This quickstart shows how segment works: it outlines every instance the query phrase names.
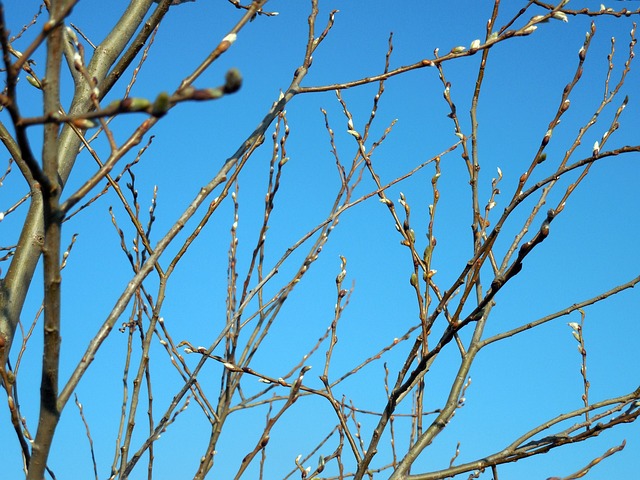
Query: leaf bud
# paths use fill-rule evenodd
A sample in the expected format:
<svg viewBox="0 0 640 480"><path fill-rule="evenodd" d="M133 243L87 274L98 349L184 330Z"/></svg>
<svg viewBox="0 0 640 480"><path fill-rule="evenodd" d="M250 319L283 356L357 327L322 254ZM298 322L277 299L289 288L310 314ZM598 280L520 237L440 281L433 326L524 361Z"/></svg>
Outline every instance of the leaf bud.
<svg viewBox="0 0 640 480"><path fill-rule="evenodd" d="M147 99L143 98L130 97L125 99L121 101L119 106L123 110L131 112L135 112L147 110L151 106L151 102Z"/></svg>
<svg viewBox="0 0 640 480"><path fill-rule="evenodd" d="M564 12L560 11L557 11L552 14L552 18L560 20L566 23L568 22L568 18L566 14Z"/></svg>
<svg viewBox="0 0 640 480"><path fill-rule="evenodd" d="M169 110L170 106L169 96L167 92L161 92L156 98L154 102L153 102L151 114L156 117L161 117L165 115Z"/></svg>
<svg viewBox="0 0 640 480"><path fill-rule="evenodd" d="M42 87L42 86L39 81L30 75L27 75L26 78L29 83L36 88L41 89Z"/></svg>
<svg viewBox="0 0 640 480"><path fill-rule="evenodd" d="M586 51L584 47L585 46L582 46L579 51L579 59L582 61L584 61L586 57Z"/></svg>
<svg viewBox="0 0 640 480"><path fill-rule="evenodd" d="M94 128L97 126L95 122L91 120L87 119L79 118L81 119L73 119L70 123L74 126L80 129L85 129Z"/></svg>
<svg viewBox="0 0 640 480"><path fill-rule="evenodd" d="M237 92L240 88L242 84L242 77L238 69L232 68L226 73L225 78L224 93L228 94Z"/></svg>
<svg viewBox="0 0 640 480"><path fill-rule="evenodd" d="M223 96L224 92L219 88L211 88L209 89L201 89L193 91L190 98L197 101L206 100L210 100L219 98Z"/></svg>

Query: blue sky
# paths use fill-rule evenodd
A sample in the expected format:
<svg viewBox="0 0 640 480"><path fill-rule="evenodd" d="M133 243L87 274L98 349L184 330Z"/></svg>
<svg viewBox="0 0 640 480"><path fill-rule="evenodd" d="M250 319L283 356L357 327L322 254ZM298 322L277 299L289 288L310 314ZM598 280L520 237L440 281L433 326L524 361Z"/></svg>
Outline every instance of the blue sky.
<svg viewBox="0 0 640 480"><path fill-rule="evenodd" d="M152 129L153 142L134 170L142 212L148 209L155 185L159 190L152 244L163 235L206 182L257 126L303 59L309 3L273 0L265 7L279 16L260 17L243 29L234 45L195 82L198 87L220 86L228 68L237 67L245 78L241 91L218 101L178 105ZM347 258L348 286L354 281L354 292L339 324L339 338L330 373L336 379L418 324L415 296L408 281L413 267L385 207L375 197L345 213L319 258L287 301L268 340L252 362L252 369L276 378L283 376L315 343L332 321L340 254ZM640 222L640 156L633 154L601 160L552 224L550 237L527 258L523 271L498 294L485 336L510 329L592 297L638 275ZM567 321L580 321L576 313L485 349L475 361L465 407L459 409L450 425L416 463L413 471L445 468L461 441L459 464L495 452L535 425L581 406L580 356ZM486 204L498 167L504 174L492 220L496 221L534 155L559 103L563 88L572 78L591 18L570 17L568 23L554 21L541 25L532 35L504 42L491 49L479 107L480 205ZM352 1L320 1L319 33L331 10L339 9L334 27L315 55L303 87L350 81L382 72L389 33L394 32L391 68L410 64L484 37L492 2ZM287 145L288 157L269 232L265 264L269 267L302 235L326 218L339 183L321 108L327 111L342 161L348 163L357 150L334 92L296 96L286 109L291 132ZM116 196L108 194L64 225L64 246L78 233L64 276L62 379L66 379L132 275L107 211L111 205L130 243L132 234ZM387 80L369 145L397 118L397 124L371 159L385 184L457 142L436 69L424 68ZM229 202L218 211L170 278L163 316L174 340L209 346L225 319L227 256L233 213ZM202 0L170 8L130 95L154 98L160 91L173 91L228 31L242 13L224 2ZM585 334L592 402L637 388L638 292L631 289L586 310ZM548 161L537 170L532 182L548 176L602 99L612 36L617 38L612 83L618 79L627 54L633 19L602 18L598 22L581 81L570 97L571 105L548 146ZM114 330L76 391L92 431L100 478L109 477L122 398L122 372L126 335ZM438 285L444 291L458 275L472 253L467 172L458 149L442 158L435 232L438 241L433 260ZM543 456L500 467L500 478L540 479L568 475L626 438L627 448L595 467L586 478L632 478L640 451L635 423ZM325 401L305 397L286 413L268 446L265 478L281 478L293 468L296 455L305 453L329 432L336 420ZM155 445L155 479L191 477L210 434L202 413L193 402ZM239 178L239 272L246 271L261 220L270 154L270 130L265 142ZM59 425L50 464L59 479L92 477L88 443L76 407L70 401ZM243 456L253 447L263 427L267 410L239 411L226 423L211 478L232 478ZM625 94L630 101L607 148L637 144L640 117L639 74L633 66L624 90L585 136L572 161L589 156ZM428 167L387 192L395 203L402 191L412 207L412 225L424 249L433 167ZM41 335L38 326L22 361L19 382L22 411L33 433L37 423ZM470 133L469 110L480 54L443 64L464 132ZM364 410L380 411L384 407L383 366L378 360L344 383L339 391ZM100 41L128 3L80 0L69 20L95 42ZM442 354L427 377L427 411L441 407L460 359L453 349ZM152 363L155 414L160 415L181 383L156 341ZM0 438L7 478L20 478L18 447L6 413L0 416ZM367 122L377 84L342 92L359 130ZM5 1L5 17L13 34L33 17L38 1ZM495 252L501 259L533 203L526 201L505 226ZM0 210L4 211L25 193L16 168L0 190ZM0 223L2 245L16 243L23 207ZM82 153L65 191L70 194L96 167L92 160ZM313 366L304 383L319 389L326 346L305 363ZM215 401L218 389L220 366L212 362L199 379ZM145 116L133 115L114 121L114 134L121 143ZM35 287L23 312L22 322L30 322L38 308L42 293ZM36 93L23 85L23 112L37 114L40 107ZM385 357L391 371L400 365L412 342L405 342ZM525 3L504 1L498 23L507 22ZM397 450L406 449L408 420L396 420ZM576 174L570 174L550 196L545 209L555 206ZM146 438L146 417L142 406L133 450ZM282 268L273 290L298 266L300 254ZM361 414L363 437L369 440L376 418ZM390 460L389 438L384 437L376 467ZM366 174L354 197L373 191L374 184ZM35 152L41 147L37 128L30 130ZM123 96L124 84L111 91L107 101ZM178 247L196 225L192 221L177 240ZM247 377L245 392L253 392L260 384ZM145 467L140 464L131 478L145 478ZM44 62L40 55L35 69L43 76ZM14 44L23 49L34 32ZM148 287L155 296L156 279L149 276ZM96 142L96 149L106 155L106 143ZM544 217L534 220L528 240ZM570 2L575 9L594 2ZM165 267L177 246L161 262ZM244 478L258 478L255 468ZM185 356L191 367L198 359Z"/></svg>

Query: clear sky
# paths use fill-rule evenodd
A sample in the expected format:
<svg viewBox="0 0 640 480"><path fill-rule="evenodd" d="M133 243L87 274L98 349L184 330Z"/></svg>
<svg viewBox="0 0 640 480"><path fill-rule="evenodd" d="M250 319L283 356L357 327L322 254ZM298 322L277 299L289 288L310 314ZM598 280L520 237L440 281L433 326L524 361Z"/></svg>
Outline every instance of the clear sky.
<svg viewBox="0 0 640 480"><path fill-rule="evenodd" d="M280 15L257 18L241 31L235 44L194 83L199 88L222 85L226 70L236 66L245 78L241 91L220 101L179 104L152 129L153 141L133 171L141 212L148 210L155 186L158 190L152 244L158 241L196 195L260 122L303 59L310 2L273 0L265 8ZM271 334L250 366L275 379L287 373L315 344L332 321L341 255L348 259L346 284L355 288L341 320L330 376L334 380L419 324L415 296L409 281L413 266L385 206L374 197L345 213L319 258L284 305ZM640 154L606 158L594 166L551 227L550 236L526 259L523 271L498 294L485 337L515 327L593 297L637 276L640 265ZM458 464L494 453L534 426L582 405L581 357L567 321L581 321L577 313L482 350L473 367L465 405L412 470L446 468L460 441ZM499 168L503 176L491 221L496 221L513 194L521 174L528 168L558 107L564 86L572 79L591 18L582 16L541 24L531 36L504 41L491 49L478 110L481 207L486 204ZM483 39L493 2L471 0L454 2L321 0L318 33L323 29L330 11L337 10L334 27L317 52L303 87L351 81L383 72L389 34L393 32L392 69L449 52L454 47ZM348 165L357 150L336 95L330 91L297 96L285 109L291 132L286 145L288 158L268 235L265 268L271 268L289 246L326 218L340 184L321 108L327 111L341 160ZM133 231L112 191L64 224L63 246L78 234L63 276L63 331L61 379L66 380L132 275L109 213L111 205L130 246ZM424 68L387 80L372 129L368 147L397 119L394 127L372 158L383 185L458 142L436 68ZM229 202L216 213L170 279L162 315L174 341L209 346L224 325L228 250L233 213ZM182 78L200 63L243 14L225 1L200 0L172 7L157 35L130 95L152 99L161 91L175 91ZM591 402L628 393L638 386L639 293L635 288L587 309L584 328ZM634 18L599 18L581 81L571 94L571 106L549 143L547 162L537 170L531 184L550 174L603 98L612 36L616 38L610 86L617 82L626 59ZM99 478L108 478L115 451L127 335L114 329L77 390L95 447ZM435 223L434 279L442 291L448 289L472 254L469 178L459 149L441 158L440 196ZM550 454L500 467L500 479L539 479L570 474L626 439L626 448L594 468L586 478L634 478L640 453L637 424L630 424ZM306 397L285 413L268 446L264 478L281 478L333 428L335 417L325 401ZM156 443L154 479L192 478L210 432L200 409L193 401ZM261 150L255 154L239 178L238 270L245 273L261 224L273 125ZM590 156L595 140L601 140L625 94L630 100L606 149L640 144L640 73L633 64L624 88L586 134L571 161ZM76 406L70 401L58 427L50 464L58 479L93 478L88 440ZM253 448L264 425L267 408L235 412L225 426L211 478L233 478L243 456ZM392 380L415 336L341 385L335 392L363 410L378 412L384 408L383 361L388 362ZM401 191L411 206L412 223L421 251L426 243L433 165L386 192L398 208ZM22 412L33 434L37 424L42 337L39 323L20 364L19 389ZM128 3L80 0L68 20L96 44L104 37ZM470 134L469 110L480 58L479 54L443 64L464 133ZM440 355L426 379L426 411L442 407L461 357L454 348ZM151 366L155 415L160 416L181 384L159 343L155 341ZM19 448L5 410L0 417L0 448L4 479L21 478ZM368 121L376 84L343 91L358 131ZM4 2L6 22L14 35L34 17L38 0L11 0ZM528 200L505 226L494 250L500 260L534 204ZM0 211L5 211L26 192L16 167L0 187ZM1 246L16 243L24 206L0 222ZM73 192L96 167L92 159L83 152L64 192ZM212 361L199 378L213 403L217 398L221 366ZM309 387L320 388L326 342L305 364L313 367L304 380ZM113 121L116 140L122 143L145 116L133 115ZM22 82L24 114L40 113L37 93ZM302 259L300 253L282 267L269 292L283 285ZM42 301L37 284L21 316L28 326ZM141 407L132 449L137 450L147 431L146 404ZM528 2L504 1L497 22L503 24ZM577 172L563 179L542 210L555 207ZM398 453L407 446L408 419L395 423ZM191 222L160 263L165 267L196 224ZM359 413L365 443L378 417ZM384 438L375 468L391 460L389 438ZM23 50L46 18L44 13L36 26L13 45ZM353 198L376 189L366 172ZM124 82L108 95L107 102L124 96ZM248 396L261 386L252 378L244 379ZM35 152L41 143L38 129L30 130ZM36 72L44 76L43 54L36 55ZM569 8L594 7L595 2L572 1ZM109 154L105 141L94 144L101 156ZM147 288L154 297L157 282L151 275ZM141 464L130 478L147 478ZM544 214L532 223L529 240L544 218ZM199 359L184 355L191 368ZM255 467L244 478L259 478ZM540 8L516 22L520 26ZM485 291L492 280L487 269ZM134 160L136 148L123 162Z"/></svg>

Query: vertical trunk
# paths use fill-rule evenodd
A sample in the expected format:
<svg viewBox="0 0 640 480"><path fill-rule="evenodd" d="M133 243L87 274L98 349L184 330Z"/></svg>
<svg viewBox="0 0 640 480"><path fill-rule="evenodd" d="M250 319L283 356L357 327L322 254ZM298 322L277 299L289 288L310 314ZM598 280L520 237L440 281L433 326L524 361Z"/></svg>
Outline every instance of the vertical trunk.
<svg viewBox="0 0 640 480"><path fill-rule="evenodd" d="M43 478L51 445L60 414L57 403L60 343L60 290L61 286L60 261L61 227L62 216L58 206L62 187L58 173L58 154L59 124L49 123L44 126L44 137L42 158L43 168L48 185L42 185L43 206L44 242L43 254L44 266L44 338L42 375L40 393L40 412L37 431L27 478L31 480L39 480ZM46 81L44 88L44 115L58 114L59 109L59 82L62 53L63 27L60 17L64 0L51 1L49 24L53 30L48 34L47 47Z"/></svg>

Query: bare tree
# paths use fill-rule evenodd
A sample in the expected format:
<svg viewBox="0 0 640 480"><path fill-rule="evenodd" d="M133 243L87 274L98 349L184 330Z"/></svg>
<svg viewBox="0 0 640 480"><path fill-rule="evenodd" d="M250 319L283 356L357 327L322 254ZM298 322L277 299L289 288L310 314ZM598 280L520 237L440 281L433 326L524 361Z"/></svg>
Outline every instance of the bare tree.
<svg viewBox="0 0 640 480"><path fill-rule="evenodd" d="M312 0L305 15L307 32L295 61L271 50L272 74L292 66L293 77L265 111L231 112L236 98L246 94L241 68L225 68L216 86L201 86L216 74L246 32L260 28L271 37L286 36L288 26L266 0L224 2L207 36L219 34L217 45L179 46L198 50L202 61L192 69L173 59L164 67L182 79L173 92L163 77L155 79L160 93L139 89L139 77L163 58L154 48L154 38L180 9L201 9L206 1L178 7L189 0L132 0L100 42L85 33L90 25L75 24L73 10L90 0L46 0L21 30L0 4L0 28L5 80L0 138L8 154L1 204L3 276L0 281L0 348L7 407L3 412L27 479L54 478L57 464L90 456L95 478L163 477L159 465L173 446L190 442L190 471L171 472L172 477L261 478L389 478L394 479L495 478L505 465L593 439L635 421L640 413L640 389L624 348L604 371L621 373L610 389L591 390L586 351L601 344L588 334L592 321L607 315L596 307L626 298L639 280L637 258L611 266L620 275L604 277L585 295L557 284L580 281L582 274L553 267L574 254L574 265L588 265L579 252L622 248L628 231L609 232L602 247L603 215L594 215L591 231L565 235L574 246L553 247L555 226L579 215L573 206L588 200L579 196L627 163L638 173L637 82L627 80L633 72L637 9L533 0L438 13L442 18L490 12L483 31L463 45L426 51L423 44L403 53L403 66L396 66L393 34L380 54L380 67L359 64L349 80L328 67L337 55L358 57L363 44L329 47L342 14ZM491 94L493 57L512 57L512 72L540 76L544 113L530 116L545 118L518 151L505 152L502 160L483 153L483 147L528 124L510 125L530 113L506 97L519 90L503 78ZM207 129L215 131L224 161L214 152L206 173L172 158L171 175L192 177L158 190L152 160L165 125L185 127L179 134L184 157L190 155L187 145L207 141ZM562 384L564 368L544 360L577 343L579 368L568 367L581 387L567 402L554 404L552 391L512 377L544 374ZM572 70L567 77L536 64L528 45L560 28L574 56L544 52ZM626 447L623 442L566 465L563 478L580 478L598 463ZM433 111L406 133L393 119L402 106L427 99ZM54 454L62 430L74 431L67 418L80 418L84 425L78 448ZM611 336L626 336L637 314L625 306L626 316L599 327ZM637 228L637 206L594 194L603 209L618 209ZM323 142L322 165L310 171L291 165L313 155L313 142ZM198 294L198 277L185 271L213 264L208 295ZM202 101L216 103L215 119L179 115ZM240 132L224 115L261 116L254 131ZM116 234L76 254L84 236L108 227ZM413 153L400 164L389 164L403 131ZM488 424L465 417L468 397L484 406ZM100 416L109 417L111 445L94 443ZM296 123L323 122L314 138L296 139ZM528 427L490 427L508 416L532 420ZM96 308L79 315L73 304L90 291ZM360 9L403 9L409 17L413 7L389 2L384 7L361 2ZM631 36L609 40L598 36L599 24ZM452 431L458 445L446 455L437 441ZM164 197L176 202L179 213L159 215ZM505 112L503 118L483 118L484 102ZM464 447L472 429L483 429L477 448ZM432 83L417 91L411 78L423 71ZM309 98L323 106L319 113L295 108ZM84 341L61 342L63 334L83 330ZM368 25L368 37L386 38L387 33ZM29 374L40 362L40 390ZM278 5L298 13L302 3ZM551 292L560 298L555 304L542 301ZM371 215L370 226L351 220ZM332 182L321 171L330 163ZM566 333L554 338L550 325ZM384 104L392 83L394 99ZM509 356L511 344L523 357ZM591 51L609 45L604 56ZM510 413L498 398L509 398ZM42 258L42 277L35 276ZM544 272L527 276L537 266Z"/></svg>

